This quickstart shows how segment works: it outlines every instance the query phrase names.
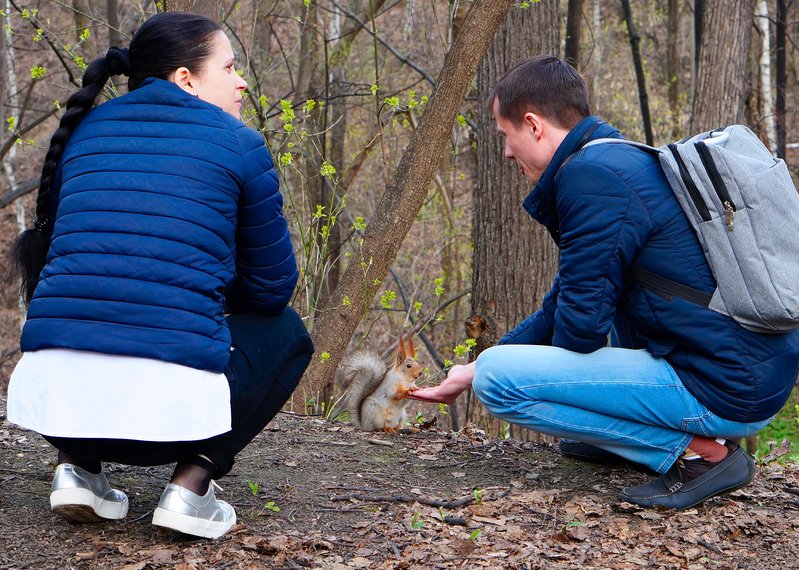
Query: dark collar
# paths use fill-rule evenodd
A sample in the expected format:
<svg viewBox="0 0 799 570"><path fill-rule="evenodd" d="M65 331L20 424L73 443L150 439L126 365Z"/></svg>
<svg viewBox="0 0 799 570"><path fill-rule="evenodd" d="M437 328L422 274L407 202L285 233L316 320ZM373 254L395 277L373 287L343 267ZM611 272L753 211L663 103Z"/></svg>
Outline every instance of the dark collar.
<svg viewBox="0 0 799 570"><path fill-rule="evenodd" d="M569 132L557 149L552 159L539 180L525 200L522 205L532 217L547 228L555 241L559 243L558 221L555 206L556 178L558 172L561 167L570 157L576 153L589 141L600 138L622 138L620 133L613 127L597 117L592 115L584 119Z"/></svg>

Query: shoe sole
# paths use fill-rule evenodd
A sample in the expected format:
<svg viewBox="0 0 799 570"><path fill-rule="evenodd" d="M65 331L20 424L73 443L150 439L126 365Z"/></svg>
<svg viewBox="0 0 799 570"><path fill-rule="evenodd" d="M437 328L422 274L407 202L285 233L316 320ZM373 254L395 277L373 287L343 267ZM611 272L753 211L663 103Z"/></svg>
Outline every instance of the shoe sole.
<svg viewBox="0 0 799 570"><path fill-rule="evenodd" d="M119 520L125 517L128 511L128 500L121 503L113 503L97 497L88 489L76 488L54 490L50 496L51 510L67 520L74 522L101 522L109 520Z"/></svg>
<svg viewBox="0 0 799 570"><path fill-rule="evenodd" d="M183 533L184 534L206 538L215 539L220 537L227 533L236 523L235 513L231 522L220 522L203 520L193 516L177 513L159 507L154 511L152 523L155 526Z"/></svg>

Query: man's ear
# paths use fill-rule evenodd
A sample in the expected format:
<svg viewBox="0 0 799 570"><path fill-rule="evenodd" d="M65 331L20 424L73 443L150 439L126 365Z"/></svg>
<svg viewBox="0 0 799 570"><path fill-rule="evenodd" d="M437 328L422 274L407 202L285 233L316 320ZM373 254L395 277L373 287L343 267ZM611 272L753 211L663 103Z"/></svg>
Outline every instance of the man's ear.
<svg viewBox="0 0 799 570"><path fill-rule="evenodd" d="M533 135L539 140L543 135L544 125L545 127L543 118L535 113L528 112L523 116L524 122L524 128L528 128L532 130Z"/></svg>
<svg viewBox="0 0 799 570"><path fill-rule="evenodd" d="M185 67L179 67L172 75L169 79L191 95L196 95L192 82L192 73Z"/></svg>

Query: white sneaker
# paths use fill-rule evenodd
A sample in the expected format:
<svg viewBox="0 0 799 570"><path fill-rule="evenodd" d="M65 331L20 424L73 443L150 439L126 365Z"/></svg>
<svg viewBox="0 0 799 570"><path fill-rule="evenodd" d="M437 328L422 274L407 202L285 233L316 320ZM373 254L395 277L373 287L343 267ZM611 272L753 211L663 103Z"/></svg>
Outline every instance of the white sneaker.
<svg viewBox="0 0 799 570"><path fill-rule="evenodd" d="M72 464L62 463L56 469L51 488L50 502L52 510L64 518L74 522L97 522L105 520L116 520L124 518L128 511L128 497L122 492L111 488L104 473L94 474Z"/></svg>
<svg viewBox="0 0 799 570"><path fill-rule="evenodd" d="M207 538L218 538L228 532L236 523L236 516L235 511L231 505L215 498L214 487L221 488L213 480L204 496L200 496L185 488L173 483L168 483L161 497L158 508L154 511L152 525L178 531L185 534Z"/></svg>

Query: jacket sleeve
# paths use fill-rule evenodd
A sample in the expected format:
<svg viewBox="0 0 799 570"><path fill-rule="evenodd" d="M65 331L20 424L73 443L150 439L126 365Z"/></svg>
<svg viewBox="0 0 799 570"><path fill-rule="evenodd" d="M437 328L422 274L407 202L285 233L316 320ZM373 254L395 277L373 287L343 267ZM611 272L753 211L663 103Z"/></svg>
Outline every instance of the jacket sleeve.
<svg viewBox="0 0 799 570"><path fill-rule="evenodd" d="M556 308L559 291L559 276L556 276L551 288L544 297L541 309L532 314L507 333L498 341L498 345L507 344L523 344L550 345L554 328Z"/></svg>
<svg viewBox="0 0 799 570"><path fill-rule="evenodd" d="M242 127L236 131L242 150L243 185L238 204L238 220L236 234L236 275L227 293L227 305L230 310L268 314L279 314L289 303L298 278L298 271L287 223L282 210L283 199L280 193L277 175L271 156L260 134L250 128Z"/></svg>
<svg viewBox="0 0 799 570"><path fill-rule="evenodd" d="M625 276L652 230L652 222L648 212L638 196L618 173L594 162L577 158L564 165L555 181L557 188L556 206L561 230L559 271L560 287L554 319L552 345L583 353L591 352L605 346L616 311L616 305L623 291Z"/></svg>

